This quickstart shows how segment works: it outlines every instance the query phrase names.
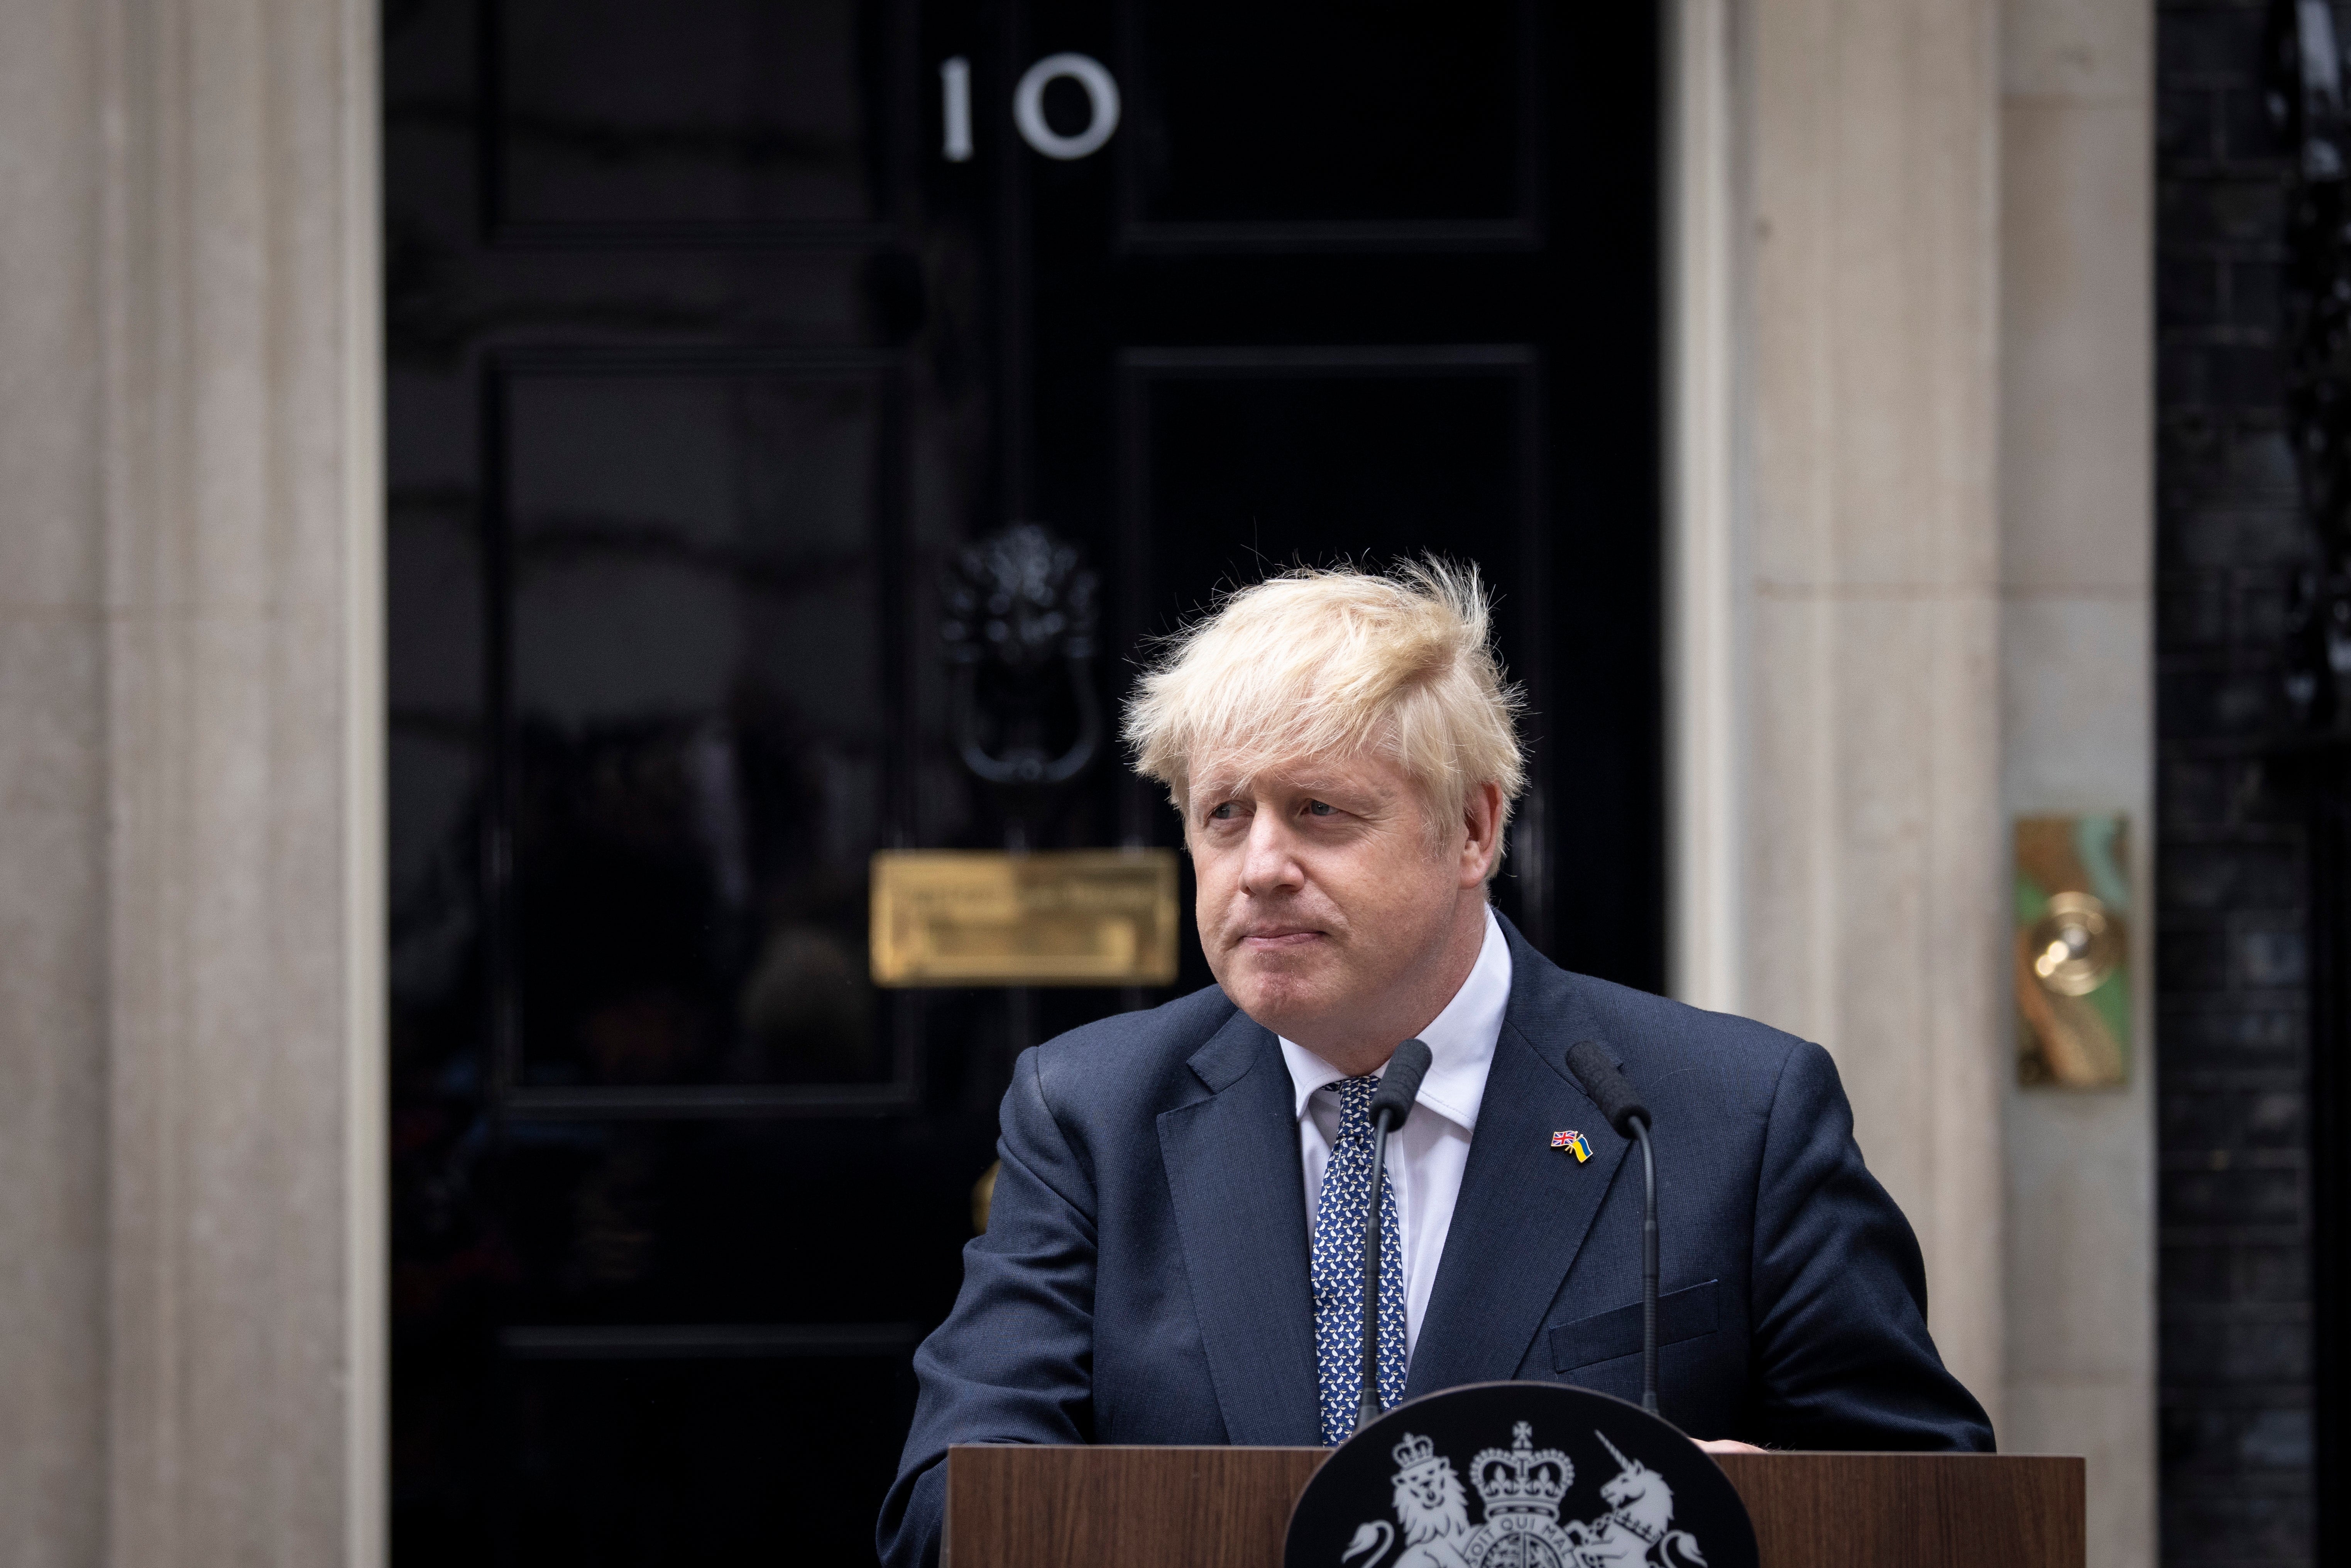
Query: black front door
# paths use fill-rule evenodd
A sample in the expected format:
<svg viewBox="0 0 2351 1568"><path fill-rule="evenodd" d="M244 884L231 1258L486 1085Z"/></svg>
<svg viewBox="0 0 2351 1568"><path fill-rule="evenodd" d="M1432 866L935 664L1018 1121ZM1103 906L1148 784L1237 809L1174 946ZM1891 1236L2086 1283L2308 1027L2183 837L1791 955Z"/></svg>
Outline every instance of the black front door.
<svg viewBox="0 0 2351 1568"><path fill-rule="evenodd" d="M1108 753L1050 790L984 782L964 761L943 624L959 550L1015 523L1040 524L1099 578L1095 698L1114 709L1146 638L1269 568L1438 550L1477 561L1499 591L1505 652L1530 691L1535 771L1498 897L1536 942L1569 966L1652 988L1660 982L1654 21L1645 7L1562 9L1505 0L1260 6L721 0L392 0L385 14L392 495L395 1553L406 1563L862 1561L909 1409L911 1348L951 1305L1012 1052L1061 1028L1171 992L875 988L867 974L868 862L877 849L1176 842L1173 815ZM981 725L1061 753L1081 704L990 680ZM1180 988L1207 979L1188 940Z"/></svg>

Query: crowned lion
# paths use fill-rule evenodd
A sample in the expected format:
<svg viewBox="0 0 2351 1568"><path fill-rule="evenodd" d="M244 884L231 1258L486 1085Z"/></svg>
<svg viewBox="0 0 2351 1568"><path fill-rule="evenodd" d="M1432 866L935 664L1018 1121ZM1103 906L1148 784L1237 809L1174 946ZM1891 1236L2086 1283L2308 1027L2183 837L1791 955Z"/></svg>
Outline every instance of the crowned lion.
<svg viewBox="0 0 2351 1568"><path fill-rule="evenodd" d="M1427 1437L1406 1434L1392 1451L1399 1468L1394 1479L1393 1506L1403 1529L1405 1547L1391 1568L1468 1568L1463 1549L1471 1535L1464 1488L1449 1459L1434 1452L1433 1443ZM1343 1558L1343 1563L1378 1563L1394 1542L1395 1531L1384 1520L1362 1525Z"/></svg>

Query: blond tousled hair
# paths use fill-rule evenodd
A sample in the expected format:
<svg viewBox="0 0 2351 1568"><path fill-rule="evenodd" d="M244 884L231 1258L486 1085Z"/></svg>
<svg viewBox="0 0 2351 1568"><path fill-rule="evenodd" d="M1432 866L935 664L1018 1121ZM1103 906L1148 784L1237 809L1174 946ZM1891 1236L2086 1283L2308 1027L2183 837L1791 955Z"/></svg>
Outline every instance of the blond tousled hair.
<svg viewBox="0 0 2351 1568"><path fill-rule="evenodd" d="M1139 773L1166 786L1179 811L1186 807L1191 761L1208 751L1226 754L1248 769L1290 758L1377 752L1393 759L1416 783L1427 810L1432 846L1441 844L1463 818L1469 791L1489 781L1501 789L1503 825L1526 779L1515 720L1523 696L1506 681L1490 641L1491 609L1476 569L1431 556L1384 573L1300 568L1232 592L1208 614L1167 639L1128 704L1123 729Z"/></svg>

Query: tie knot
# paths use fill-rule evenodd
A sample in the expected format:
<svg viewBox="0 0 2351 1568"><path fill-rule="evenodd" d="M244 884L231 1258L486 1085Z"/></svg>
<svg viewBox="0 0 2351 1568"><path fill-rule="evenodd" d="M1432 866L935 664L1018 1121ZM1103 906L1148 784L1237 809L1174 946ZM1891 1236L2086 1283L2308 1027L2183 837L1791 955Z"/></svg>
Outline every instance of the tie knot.
<svg viewBox="0 0 2351 1568"><path fill-rule="evenodd" d="M1359 1134L1368 1137L1370 1128L1369 1105L1381 1080L1378 1074L1366 1074L1334 1082L1324 1087L1339 1091L1341 1102L1340 1135L1342 1139Z"/></svg>

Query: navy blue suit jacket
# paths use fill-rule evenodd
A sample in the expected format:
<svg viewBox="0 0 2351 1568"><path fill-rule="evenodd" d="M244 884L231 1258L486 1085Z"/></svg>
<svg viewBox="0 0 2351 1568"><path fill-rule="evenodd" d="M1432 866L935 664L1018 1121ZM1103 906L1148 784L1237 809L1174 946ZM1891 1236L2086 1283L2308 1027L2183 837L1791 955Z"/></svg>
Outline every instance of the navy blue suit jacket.
<svg viewBox="0 0 2351 1568"><path fill-rule="evenodd" d="M1980 1406L1944 1368L1928 1333L1922 1256L1904 1216L1864 1166L1834 1066L1821 1048L1759 1025L1561 970L1507 926L1515 974L1450 1230L1408 1371L1407 1397L1482 1379L1555 1379L1638 1400L1641 1173L1564 1065L1569 1045L1591 1038L1607 1046L1654 1112L1662 1260L1660 1406L1689 1434L1798 1448L1989 1450L1993 1437ZM957 1442L1315 1446L1320 1440L1309 1236L1293 1088L1276 1040L1213 987L1153 1010L1102 1019L1022 1054L1001 1111L1000 1165L987 1231L967 1248L965 1285L950 1317L917 1351L918 1409L878 1528L882 1557L895 1568L935 1563L943 1522L946 1448ZM1588 1164L1550 1145L1553 1131L1573 1129L1592 1140Z"/></svg>

